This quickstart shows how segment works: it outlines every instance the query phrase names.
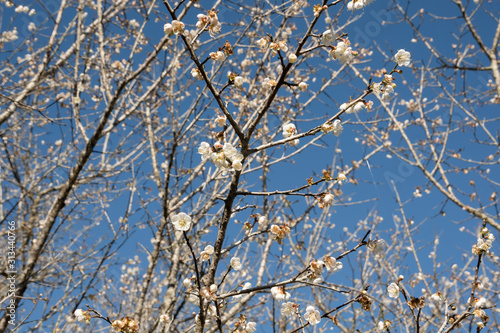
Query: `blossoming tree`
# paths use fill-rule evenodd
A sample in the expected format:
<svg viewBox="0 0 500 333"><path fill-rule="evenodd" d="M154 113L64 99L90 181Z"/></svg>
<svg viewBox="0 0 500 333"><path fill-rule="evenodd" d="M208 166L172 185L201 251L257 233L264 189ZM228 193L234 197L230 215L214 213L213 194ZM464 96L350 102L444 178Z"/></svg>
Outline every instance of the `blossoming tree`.
<svg viewBox="0 0 500 333"><path fill-rule="evenodd" d="M498 330L497 306L500 272L494 236L500 228L498 204L500 74L498 56L500 26L491 1L449 0L435 11L450 10L459 29L446 36L436 31L449 31L448 19L435 13L431 1L324 0L315 4L307 1L210 1L62 0L29 6L3 0L0 113L2 159L0 198L2 221L2 246L9 249L0 269L7 282L2 285L0 332L87 332L111 329L116 332L288 332L338 329L344 332L409 331Z"/></svg>

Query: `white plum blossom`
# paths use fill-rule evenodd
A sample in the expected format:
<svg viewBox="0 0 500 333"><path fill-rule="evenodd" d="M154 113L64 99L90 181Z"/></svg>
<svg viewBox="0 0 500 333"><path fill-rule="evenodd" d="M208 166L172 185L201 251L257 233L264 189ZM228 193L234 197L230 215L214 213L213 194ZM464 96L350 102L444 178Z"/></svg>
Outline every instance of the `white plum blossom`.
<svg viewBox="0 0 500 333"><path fill-rule="evenodd" d="M369 4L375 0L352 0L347 3L347 9L350 10L357 10L361 9Z"/></svg>
<svg viewBox="0 0 500 333"><path fill-rule="evenodd" d="M220 51L216 51L218 52L212 52L209 54L212 60L221 62L225 59L225 55L224 52Z"/></svg>
<svg viewBox="0 0 500 333"><path fill-rule="evenodd" d="M332 131L335 136L339 136L342 133L343 127L340 120L339 119L335 119L332 126L333 128L333 130Z"/></svg>
<svg viewBox="0 0 500 333"><path fill-rule="evenodd" d="M352 60L357 53L349 46L350 44L349 40L345 39L341 41L338 41L337 45L330 50L329 53L332 58L335 59L339 60L342 64L344 64Z"/></svg>
<svg viewBox="0 0 500 333"><path fill-rule="evenodd" d="M202 142L199 147L198 149L198 153L202 155L202 159L205 160L209 158L210 158L210 154L212 151L212 149L210 145L206 142Z"/></svg>
<svg viewBox="0 0 500 333"><path fill-rule="evenodd" d="M75 310L74 314L76 318L77 321L82 322L86 320L85 311L81 310L82 309L79 309Z"/></svg>
<svg viewBox="0 0 500 333"><path fill-rule="evenodd" d="M171 24L172 24L172 30L174 34L179 35L177 34L182 34L184 30L185 26L183 22L177 20L173 20Z"/></svg>
<svg viewBox="0 0 500 333"><path fill-rule="evenodd" d="M226 116L220 115L218 116L217 117L215 121L216 125L220 127L224 127L224 126L226 122Z"/></svg>
<svg viewBox="0 0 500 333"><path fill-rule="evenodd" d="M340 172L339 173L337 177L337 181L339 185L343 185L342 184L343 181L347 181L347 178L344 173Z"/></svg>
<svg viewBox="0 0 500 333"><path fill-rule="evenodd" d="M199 69L198 68L194 68L191 70L191 74L194 79L201 80L203 79L203 77Z"/></svg>
<svg viewBox="0 0 500 333"><path fill-rule="evenodd" d="M487 253L489 252L492 246L495 239L494 235L493 235L486 227L481 229L480 235L477 240L477 242L472 248L472 253L476 255Z"/></svg>
<svg viewBox="0 0 500 333"><path fill-rule="evenodd" d="M336 37L330 28L321 35L321 43L327 46L331 46L335 41Z"/></svg>
<svg viewBox="0 0 500 333"><path fill-rule="evenodd" d="M183 286L188 289L192 287L192 280L188 278L185 278L183 281Z"/></svg>
<svg viewBox="0 0 500 333"><path fill-rule="evenodd" d="M364 108L366 107L364 103L365 102L360 101L354 104L349 107L347 106L352 102L347 103L343 103L340 107L340 110L345 110L345 113L351 113L360 111Z"/></svg>
<svg viewBox="0 0 500 333"><path fill-rule="evenodd" d="M204 250L200 253L201 261L205 261L209 260L211 255L214 253L214 249L212 245L207 245Z"/></svg>
<svg viewBox="0 0 500 333"><path fill-rule="evenodd" d="M304 91L306 91L308 86L307 83L303 82L300 82L298 86L299 90Z"/></svg>
<svg viewBox="0 0 500 333"><path fill-rule="evenodd" d="M296 62L298 58L297 57L294 53L293 53L289 55L288 58L289 62L293 64L294 63Z"/></svg>
<svg viewBox="0 0 500 333"><path fill-rule="evenodd" d="M289 317L295 313L295 304L292 302L284 302L280 310L281 314L285 317Z"/></svg>
<svg viewBox="0 0 500 333"><path fill-rule="evenodd" d="M169 36L173 35L173 29L172 24L168 23L166 23L163 28L165 34Z"/></svg>
<svg viewBox="0 0 500 333"><path fill-rule="evenodd" d="M395 56L395 61L397 62L398 66L404 66L409 67L411 60L411 56L410 52L405 51L404 49L399 49Z"/></svg>
<svg viewBox="0 0 500 333"><path fill-rule="evenodd" d="M261 51L265 51L269 44L269 40L266 38L261 38L255 42L260 47Z"/></svg>
<svg viewBox="0 0 500 333"><path fill-rule="evenodd" d="M201 13L197 15L198 20L196 24L196 28L200 29L204 28L208 23L209 25L209 19L207 15Z"/></svg>
<svg viewBox="0 0 500 333"><path fill-rule="evenodd" d="M394 90L392 84L391 84L384 86L384 88L382 90L382 97L381 97L384 102L390 101L392 97L391 94L395 93L394 92Z"/></svg>
<svg viewBox="0 0 500 333"><path fill-rule="evenodd" d="M275 87L277 83L275 80L276 79L269 78L265 78L262 83L264 89L267 89Z"/></svg>
<svg viewBox="0 0 500 333"><path fill-rule="evenodd" d="M306 309L306 314L305 312L304 318L308 321L310 325L316 325L321 322L321 317L319 311L314 308L316 307L312 306L308 306Z"/></svg>
<svg viewBox="0 0 500 333"><path fill-rule="evenodd" d="M393 298L397 298L399 297L399 293L400 289L398 285L394 282L390 284L387 289L389 297Z"/></svg>
<svg viewBox="0 0 500 333"><path fill-rule="evenodd" d="M343 264L334 258L329 255L325 255L323 258L323 261L327 270L327 271L336 272L342 269L343 268Z"/></svg>
<svg viewBox="0 0 500 333"><path fill-rule="evenodd" d="M343 127L340 119L336 119L332 122L334 123L325 123L321 126L321 130L325 133L329 133L332 132L335 136L339 136L342 133Z"/></svg>
<svg viewBox="0 0 500 333"><path fill-rule="evenodd" d="M330 193L328 193L323 196L322 200L325 205L328 205L332 203L334 199L334 196Z"/></svg>
<svg viewBox="0 0 500 333"><path fill-rule="evenodd" d="M240 258L236 257L233 257L230 261L230 266L235 270L241 270L242 266Z"/></svg>
<svg viewBox="0 0 500 333"><path fill-rule="evenodd" d="M271 290L272 297L276 300L281 301L285 301L289 299L290 297L290 293L286 292L282 286L275 286L277 287L272 287Z"/></svg>
<svg viewBox="0 0 500 333"><path fill-rule="evenodd" d="M230 143L226 143L223 145L220 143L216 143L212 148L207 142L202 142L198 148L198 152L202 157L203 161L204 160L210 159L224 174L231 170L241 171L243 164L243 155L234 147Z"/></svg>
<svg viewBox="0 0 500 333"><path fill-rule="evenodd" d="M29 12L29 8L28 6L24 6L20 5L16 7L15 10L16 13L27 13Z"/></svg>
<svg viewBox="0 0 500 333"><path fill-rule="evenodd" d="M240 76L236 76L234 79L234 86L238 88L242 88L243 82L244 81L243 77Z"/></svg>
<svg viewBox="0 0 500 333"><path fill-rule="evenodd" d="M288 46L286 45L286 41L280 40L278 41L269 43L269 46L272 50L272 55L275 56L278 52L279 51L287 52L288 50Z"/></svg>
<svg viewBox="0 0 500 333"><path fill-rule="evenodd" d="M172 217L172 222L175 229L179 231L187 231L190 229L191 225L191 217L185 213L182 212Z"/></svg>
<svg viewBox="0 0 500 333"><path fill-rule="evenodd" d="M297 130L294 124L290 123L287 124L283 126L283 131L282 133L285 138L288 138L296 134L297 134Z"/></svg>

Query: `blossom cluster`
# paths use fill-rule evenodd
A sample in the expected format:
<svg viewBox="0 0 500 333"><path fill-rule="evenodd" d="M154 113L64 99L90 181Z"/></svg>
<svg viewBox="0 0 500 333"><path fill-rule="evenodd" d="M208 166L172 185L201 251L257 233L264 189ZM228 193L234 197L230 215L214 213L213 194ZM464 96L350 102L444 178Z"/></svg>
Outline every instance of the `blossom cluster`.
<svg viewBox="0 0 500 333"><path fill-rule="evenodd" d="M247 319L245 315L242 314L238 317L238 321L234 324L235 328L236 329L232 332L239 333L252 333L256 331L256 322L251 321L247 321Z"/></svg>
<svg viewBox="0 0 500 333"><path fill-rule="evenodd" d="M314 281L321 280L321 275L325 267L328 271L333 273L338 271L343 268L343 263L339 262L334 258L328 255L324 255L323 260L313 259L309 266L309 273L308 278Z"/></svg>
<svg viewBox="0 0 500 333"><path fill-rule="evenodd" d="M337 45L335 46L331 46L331 50L330 48L329 54L332 58L338 60L343 64L344 64L354 59L354 57L358 54L357 51L352 50L351 45L350 47L350 42L346 37L345 39L341 39L337 41Z"/></svg>
<svg viewBox="0 0 500 333"><path fill-rule="evenodd" d="M185 26L186 25L182 22L177 20L174 20L170 23L166 23L164 26L164 32L167 36L178 35L183 33Z"/></svg>
<svg viewBox="0 0 500 333"><path fill-rule="evenodd" d="M199 29L205 29L208 25L208 30L211 37L213 37L220 33L221 29L221 24L218 19L217 12L214 10L208 10L207 15L203 14L198 14L197 16L198 20L195 26Z"/></svg>
<svg viewBox="0 0 500 333"><path fill-rule="evenodd" d="M282 244L282 240L287 237L290 231L290 229L288 225L286 224L282 224L284 225L271 225L270 230L273 235L274 239L275 240L279 243L277 244Z"/></svg>
<svg viewBox="0 0 500 333"><path fill-rule="evenodd" d="M340 106L340 110L344 111L345 109L345 113L351 113L360 111L364 108L367 108L367 104L366 104L362 101L360 101L348 107L349 104L352 104L350 103L344 103Z"/></svg>
<svg viewBox="0 0 500 333"><path fill-rule="evenodd" d="M211 255L214 253L214 247L210 245L207 245L204 250L200 253L201 260L202 262L205 261L209 260Z"/></svg>
<svg viewBox="0 0 500 333"><path fill-rule="evenodd" d="M357 10L361 9L369 4L375 0L352 0L347 3L347 9L350 10Z"/></svg>
<svg viewBox="0 0 500 333"><path fill-rule="evenodd" d="M483 228L482 228L476 244L473 245L472 249L472 253L476 255L479 255L484 253L488 253L492 246L493 242L495 239L494 235L485 227Z"/></svg>
<svg viewBox="0 0 500 333"><path fill-rule="evenodd" d="M139 328L139 322L136 321L132 318L127 317L123 317L123 318L113 321L112 325L111 325L115 332L130 333L134 333L138 332Z"/></svg>
<svg viewBox="0 0 500 333"><path fill-rule="evenodd" d="M203 160L210 159L214 165L221 169L224 174L231 170L240 171L242 170L242 166L243 156L238 150L229 143L225 143L223 144L219 142L215 143L212 148L208 142L202 142L198 149L198 153L201 154Z"/></svg>
<svg viewBox="0 0 500 333"><path fill-rule="evenodd" d="M285 40L283 40L271 41L268 37L264 37L259 39L255 42L259 47L262 52L266 51L268 47L272 50L272 55L275 56L280 51L286 52L288 51L288 47Z"/></svg>
<svg viewBox="0 0 500 333"><path fill-rule="evenodd" d="M91 316L89 312L90 311L84 311L80 309L76 309L74 313L75 316L77 321L79 322L83 322L90 323Z"/></svg>
<svg viewBox="0 0 500 333"><path fill-rule="evenodd" d="M334 200L334 195L330 193L326 193L317 199L319 208L323 209L324 208L330 205Z"/></svg>
<svg viewBox="0 0 500 333"><path fill-rule="evenodd" d="M392 81L395 79L389 74L385 74L383 79L382 82L378 83L373 83L372 86L373 91L378 95L381 95L381 99L385 102L391 101L392 97L393 92L394 94L394 89L396 86Z"/></svg>
<svg viewBox="0 0 500 333"><path fill-rule="evenodd" d="M342 133L343 127L340 120L338 119L336 119L332 122L327 122L322 125L321 126L321 130L325 133L332 133L336 136L338 136Z"/></svg>
<svg viewBox="0 0 500 333"><path fill-rule="evenodd" d="M276 286L271 288L271 293L273 298L278 301L287 301L290 297L291 296L289 292L285 291L284 287L282 286Z"/></svg>
<svg viewBox="0 0 500 333"><path fill-rule="evenodd" d="M0 44L2 44L6 42L12 42L18 39L18 34L17 29L15 26L14 29L10 31L5 31L1 33L0 38Z"/></svg>

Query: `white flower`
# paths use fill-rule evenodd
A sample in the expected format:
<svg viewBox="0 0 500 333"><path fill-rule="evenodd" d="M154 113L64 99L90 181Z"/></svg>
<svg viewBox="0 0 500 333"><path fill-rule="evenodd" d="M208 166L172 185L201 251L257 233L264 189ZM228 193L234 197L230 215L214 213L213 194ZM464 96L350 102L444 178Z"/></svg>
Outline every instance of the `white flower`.
<svg viewBox="0 0 500 333"><path fill-rule="evenodd" d="M185 25L184 24L183 22L177 20L173 20L172 23L173 33L177 35L182 33L184 30Z"/></svg>
<svg viewBox="0 0 500 333"><path fill-rule="evenodd" d="M339 185L342 185L342 182L347 180L347 178L344 173L339 172L338 177L337 175L337 180Z"/></svg>
<svg viewBox="0 0 500 333"><path fill-rule="evenodd" d="M316 325L321 321L321 317L319 311L314 308L316 307L312 306L308 306L306 309L306 314L305 312L304 318L312 325Z"/></svg>
<svg viewBox="0 0 500 333"><path fill-rule="evenodd" d="M212 151L211 146L206 142L202 142L199 147L198 149L198 153L202 155L202 159L205 160L209 158Z"/></svg>
<svg viewBox="0 0 500 333"><path fill-rule="evenodd" d="M166 23L163 28L165 34L169 36L171 36L173 33L173 29L172 24L168 23Z"/></svg>
<svg viewBox="0 0 500 333"><path fill-rule="evenodd" d="M298 86L299 90L304 91L306 91L308 86L307 83L303 82L300 82Z"/></svg>
<svg viewBox="0 0 500 333"><path fill-rule="evenodd" d="M344 40L346 41L339 41L336 46L329 51L331 57L338 60L343 64L353 59L354 55L352 49L349 45L350 44L348 40Z"/></svg>
<svg viewBox="0 0 500 333"><path fill-rule="evenodd" d="M296 134L297 132L297 130L294 124L290 123L287 124L283 126L283 131L282 133L285 138L288 138Z"/></svg>
<svg viewBox="0 0 500 333"><path fill-rule="evenodd" d="M340 120L339 119L335 119L333 123L333 133L335 136L339 136L342 133L343 127Z"/></svg>
<svg viewBox="0 0 500 333"><path fill-rule="evenodd" d="M242 169L242 161L238 159L232 161L232 166L235 171L241 171Z"/></svg>
<svg viewBox="0 0 500 333"><path fill-rule="evenodd" d="M160 322L166 322L170 321L170 319L168 315L169 314L162 314L160 317Z"/></svg>
<svg viewBox="0 0 500 333"><path fill-rule="evenodd" d="M441 293L439 292L437 292L431 295L431 299L436 302L441 302L443 299L443 297Z"/></svg>
<svg viewBox="0 0 500 333"><path fill-rule="evenodd" d="M79 309L75 310L74 314L77 320L77 321L82 322L86 320L85 313L83 310Z"/></svg>
<svg viewBox="0 0 500 333"><path fill-rule="evenodd" d="M252 333L256 331L256 323L254 322L248 322L245 326L245 331L248 333Z"/></svg>
<svg viewBox="0 0 500 333"><path fill-rule="evenodd" d="M327 46L328 46L332 45L335 41L335 37L336 38L331 29L324 31L321 37L321 43L322 43Z"/></svg>
<svg viewBox="0 0 500 333"><path fill-rule="evenodd" d="M285 317L288 317L294 314L295 313L295 309L294 305L296 305L292 302L284 302L280 310L281 314Z"/></svg>
<svg viewBox="0 0 500 333"><path fill-rule="evenodd" d="M328 205L333 202L334 198L334 196L330 193L328 193L323 196L322 200L325 205Z"/></svg>
<svg viewBox="0 0 500 333"><path fill-rule="evenodd" d="M233 257L230 261L230 266L235 270L241 270L242 266L240 258L236 257Z"/></svg>
<svg viewBox="0 0 500 333"><path fill-rule="evenodd" d="M292 55L291 53L288 57L289 62L293 64L294 63L296 62L298 58L297 57L296 55L292 53Z"/></svg>
<svg viewBox="0 0 500 333"><path fill-rule="evenodd" d="M175 229L179 231L187 231L190 229L191 225L191 218L192 217L182 212L172 217L172 222Z"/></svg>
<svg viewBox="0 0 500 333"><path fill-rule="evenodd" d="M183 281L183 286L186 288L191 288L192 284L192 283L191 279L187 278L186 277Z"/></svg>
<svg viewBox="0 0 500 333"><path fill-rule="evenodd" d="M326 268L327 268L327 271L330 271L335 272L340 270L343 268L343 264L332 257L328 255L325 255L323 258L324 263Z"/></svg>
<svg viewBox="0 0 500 333"><path fill-rule="evenodd" d="M394 282L390 284L387 289L389 296L389 297L393 298L397 298L399 297L399 293L400 289L398 285Z"/></svg>
<svg viewBox="0 0 500 333"><path fill-rule="evenodd" d="M224 52L220 51L216 51L218 52L211 52L210 55L211 59L213 60L222 62L223 61L225 57Z"/></svg>
<svg viewBox="0 0 500 333"><path fill-rule="evenodd" d="M267 47L269 43L269 40L266 38L260 38L260 39L256 41L256 43L261 49L261 51L264 51Z"/></svg>
<svg viewBox="0 0 500 333"><path fill-rule="evenodd" d="M241 88L243 84L243 77L239 76L236 76L234 79L234 86L238 88Z"/></svg>
<svg viewBox="0 0 500 333"><path fill-rule="evenodd" d="M277 287L272 287L271 290L272 297L276 300L281 301L285 301L289 299L290 297L290 293L286 292L282 286L275 286Z"/></svg>
<svg viewBox="0 0 500 333"><path fill-rule="evenodd" d="M205 15L200 13L200 14L197 15L198 20L196 24L196 28L201 29L205 27L209 22L209 20L208 16Z"/></svg>
<svg viewBox="0 0 500 333"><path fill-rule="evenodd" d="M226 122L226 117L224 115L220 115L219 117L218 115L215 121L216 125L220 127L224 127L224 126Z"/></svg>
<svg viewBox="0 0 500 333"><path fill-rule="evenodd" d="M411 56L410 52L405 51L404 49L399 49L395 56L395 61L397 62L398 66L404 66L409 67L411 60Z"/></svg>
<svg viewBox="0 0 500 333"><path fill-rule="evenodd" d="M200 70L197 68L192 68L191 70L191 74L194 79L201 80L203 79L203 77Z"/></svg>

